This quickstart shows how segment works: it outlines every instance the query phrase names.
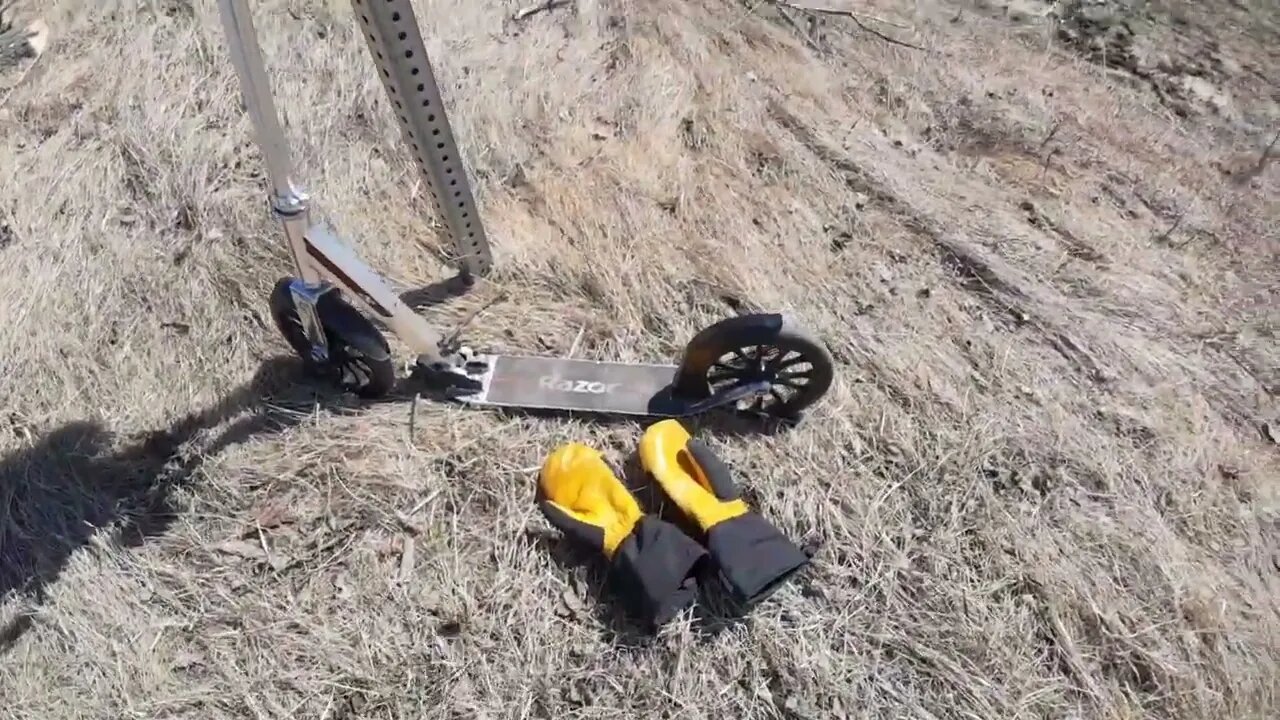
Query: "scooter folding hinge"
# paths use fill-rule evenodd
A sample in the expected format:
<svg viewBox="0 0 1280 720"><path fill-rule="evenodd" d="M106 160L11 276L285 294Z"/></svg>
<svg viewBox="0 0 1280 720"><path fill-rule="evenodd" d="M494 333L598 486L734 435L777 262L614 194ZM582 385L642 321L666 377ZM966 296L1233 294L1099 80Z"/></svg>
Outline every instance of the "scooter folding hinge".
<svg viewBox="0 0 1280 720"><path fill-rule="evenodd" d="M443 361L431 362L428 358L420 357L411 370L411 377L422 382L432 389L441 391L451 399L467 399L485 390L492 368L491 364L480 358L462 360L453 356Z"/></svg>

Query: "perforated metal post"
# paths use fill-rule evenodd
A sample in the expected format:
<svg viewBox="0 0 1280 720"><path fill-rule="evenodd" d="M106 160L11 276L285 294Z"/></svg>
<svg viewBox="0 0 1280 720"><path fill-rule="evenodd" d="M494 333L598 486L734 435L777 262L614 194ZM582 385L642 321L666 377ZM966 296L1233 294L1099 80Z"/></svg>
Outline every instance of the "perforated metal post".
<svg viewBox="0 0 1280 720"><path fill-rule="evenodd" d="M480 276L487 274L492 266L492 258L488 242L465 170L424 45L410 0L352 0L352 6L392 106L400 123L403 137L411 149L432 195L436 209L454 242L459 270L465 275Z"/></svg>

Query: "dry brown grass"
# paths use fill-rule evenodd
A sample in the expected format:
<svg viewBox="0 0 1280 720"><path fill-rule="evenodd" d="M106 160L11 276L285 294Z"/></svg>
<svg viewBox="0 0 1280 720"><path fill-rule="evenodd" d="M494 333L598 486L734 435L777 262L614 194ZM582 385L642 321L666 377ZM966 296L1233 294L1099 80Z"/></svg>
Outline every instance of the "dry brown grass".
<svg viewBox="0 0 1280 720"><path fill-rule="evenodd" d="M766 3L719 0L586 1L510 24L519 2L423 0L420 15L493 239L498 270L467 295L422 311L445 329L505 293L464 335L477 349L566 352L623 359L665 358L731 303L792 312L828 340L841 365L835 389L799 430L768 438L698 429L739 470L760 509L795 539L819 546L811 573L742 620L699 608L651 639L635 634L598 590L599 565L561 545L531 504L536 466L559 441L587 440L621 463L635 447L639 425L509 417L430 403L408 436L409 399L358 407L298 382L266 315L265 293L288 268L282 244L263 208L260 169L212 3L53 1L43 10L53 41L0 111L0 714L13 718L309 717L1264 718L1280 711L1280 456L1260 428L1278 417L1280 171L1273 165L1242 183L1227 182L1222 163L1258 155L1275 132L1273 99L1245 93L1234 116L1178 118L1148 89L1062 49L1035 13L1008 16L992 3L879 1L845 5L911 28L865 22L929 50L898 48L831 17L806 41ZM304 177L328 214L371 262L408 290L444 277L443 243L344 3L264 0L256 12ZM1258 15L1210 26L1244 78L1280 78L1276 37Z"/></svg>

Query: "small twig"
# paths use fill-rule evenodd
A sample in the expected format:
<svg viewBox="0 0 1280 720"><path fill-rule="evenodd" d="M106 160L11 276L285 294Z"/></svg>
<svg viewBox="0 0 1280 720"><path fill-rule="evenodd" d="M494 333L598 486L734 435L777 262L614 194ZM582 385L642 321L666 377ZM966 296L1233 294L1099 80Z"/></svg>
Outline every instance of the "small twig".
<svg viewBox="0 0 1280 720"><path fill-rule="evenodd" d="M415 561L415 541L412 535L403 538L403 548L397 578L398 582L403 583L409 579L414 569Z"/></svg>
<svg viewBox="0 0 1280 720"><path fill-rule="evenodd" d="M513 17L514 21L521 21L533 15L544 12L548 12L555 9L566 6L570 4L570 0L545 0L543 1L526 7L516 12Z"/></svg>
<svg viewBox="0 0 1280 720"><path fill-rule="evenodd" d="M265 536L260 527L258 528L256 533L260 546L265 557L269 560L271 556L271 553L266 541Z"/></svg>
<svg viewBox="0 0 1280 720"><path fill-rule="evenodd" d="M1061 148L1055 147L1045 154L1043 168L1042 166L1041 181L1046 177L1051 165L1053 158L1060 152Z"/></svg>
<svg viewBox="0 0 1280 720"><path fill-rule="evenodd" d="M895 39L870 27L863 22L862 16L850 10L820 7L813 7L798 5L786 0L771 0L775 6L789 8L803 13L846 17L853 21L858 28L888 43L912 49L924 51L923 47ZM869 19L876 20L880 19L868 16ZM892 24L882 20L886 24Z"/></svg>
<svg viewBox="0 0 1280 720"><path fill-rule="evenodd" d="M440 490L434 490L412 508L407 514L410 517L416 514L424 508L428 504L434 500L440 493Z"/></svg>
<svg viewBox="0 0 1280 720"><path fill-rule="evenodd" d="M1272 157L1272 153L1277 144L1280 139L1280 131L1279 129L1270 143L1263 151L1256 164L1251 170L1244 174L1243 180L1250 180L1260 175L1266 168Z"/></svg>
<svg viewBox="0 0 1280 720"><path fill-rule="evenodd" d="M408 438L411 445L414 443L415 433L416 418L420 397L420 393L416 393L411 404L409 421L408 426Z"/></svg>
<svg viewBox="0 0 1280 720"><path fill-rule="evenodd" d="M585 333L585 326L580 326L580 327L572 343L566 356L568 358L572 358L577 351L581 341Z"/></svg>
<svg viewBox="0 0 1280 720"><path fill-rule="evenodd" d="M1277 130L1277 132L1273 139L1263 152L1258 161L1257 165L1258 173L1263 170L1270 159L1273 151L1280 139L1280 130Z"/></svg>
<svg viewBox="0 0 1280 720"><path fill-rule="evenodd" d="M1053 139L1062 125L1062 121L1060 120L1056 122L1047 135L1040 144L1039 149L1043 150L1048 143Z"/></svg>
<svg viewBox="0 0 1280 720"><path fill-rule="evenodd" d="M460 322L454 330L441 342L441 346L445 348L450 348L454 346L464 329L474 321L480 314L493 305L506 298L506 293L504 292L499 294L483 305L475 310Z"/></svg>
<svg viewBox="0 0 1280 720"><path fill-rule="evenodd" d="M1185 211L1178 214L1173 224L1161 235L1157 239L1158 242L1164 243L1168 242L1172 234L1177 230L1186 215Z"/></svg>
<svg viewBox="0 0 1280 720"><path fill-rule="evenodd" d="M1043 165L1041 175L1041 180L1043 181L1048 172L1054 156L1059 153L1060 148L1054 147L1044 154ZM1055 123L1046 136L1041 142L1038 148L1038 152L1043 152L1056 135L1061 127L1062 121L1060 120Z"/></svg>
<svg viewBox="0 0 1280 720"><path fill-rule="evenodd" d="M824 52L823 48L816 41L792 16L783 11L782 7L778 7L778 13L806 42L811 48L820 53Z"/></svg>

